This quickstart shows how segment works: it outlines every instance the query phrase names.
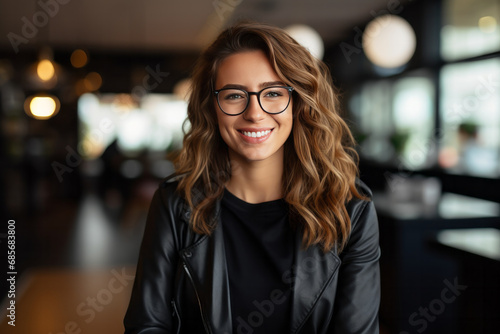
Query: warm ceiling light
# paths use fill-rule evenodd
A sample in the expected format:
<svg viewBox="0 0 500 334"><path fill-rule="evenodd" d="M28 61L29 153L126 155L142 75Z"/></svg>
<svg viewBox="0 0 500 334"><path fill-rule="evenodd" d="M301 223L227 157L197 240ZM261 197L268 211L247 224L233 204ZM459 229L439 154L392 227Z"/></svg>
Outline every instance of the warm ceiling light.
<svg viewBox="0 0 500 334"><path fill-rule="evenodd" d="M375 65L383 68L392 69L398 68L404 65L410 60L414 53L416 48L416 37L413 29L409 23L401 17L393 15L384 15L376 18L368 24L363 34L362 43L364 51L368 59Z"/></svg>
<svg viewBox="0 0 500 334"><path fill-rule="evenodd" d="M495 18L491 16L484 16L479 19L478 24L479 27L482 32L487 33L492 33L496 30L497 24L497 22Z"/></svg>
<svg viewBox="0 0 500 334"><path fill-rule="evenodd" d="M300 44L306 48L312 55L318 59L322 59L324 52L324 46L323 41L320 35L312 28L306 25L299 24L295 25L292 25L286 28L285 27L286 32Z"/></svg>
<svg viewBox="0 0 500 334"><path fill-rule="evenodd" d="M58 98L54 96L46 95L38 95L36 96L28 97L25 102L25 110L28 115L36 119L45 120L50 118L56 115L60 107L60 103Z"/></svg>
<svg viewBox="0 0 500 334"><path fill-rule="evenodd" d="M87 63L88 62L88 58L87 54L84 50L80 49L76 49L71 55L70 60L73 67L78 68L84 67Z"/></svg>
<svg viewBox="0 0 500 334"><path fill-rule="evenodd" d="M89 91L95 91L99 89L101 87L102 83L102 78L99 73L95 72L91 72L84 77L84 82L85 88Z"/></svg>
<svg viewBox="0 0 500 334"><path fill-rule="evenodd" d="M55 73L55 68L53 64L50 60L46 59L43 59L38 62L37 67L37 74L39 78L43 81L48 81L52 79L54 77Z"/></svg>

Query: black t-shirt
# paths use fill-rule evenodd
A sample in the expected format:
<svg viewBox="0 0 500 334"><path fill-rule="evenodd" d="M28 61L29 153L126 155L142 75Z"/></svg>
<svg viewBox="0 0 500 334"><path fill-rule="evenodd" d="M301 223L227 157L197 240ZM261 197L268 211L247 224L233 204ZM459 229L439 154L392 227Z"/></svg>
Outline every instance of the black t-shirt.
<svg viewBox="0 0 500 334"><path fill-rule="evenodd" d="M289 332L292 300L292 293L291 286L282 280L290 271L294 262L293 254L294 244L293 232L290 227L288 214L289 210L287 203L283 200L278 200L255 204L247 203L225 190L222 202L222 223L224 232L225 250L229 276L233 330L235 334L258 333L284 333Z"/></svg>

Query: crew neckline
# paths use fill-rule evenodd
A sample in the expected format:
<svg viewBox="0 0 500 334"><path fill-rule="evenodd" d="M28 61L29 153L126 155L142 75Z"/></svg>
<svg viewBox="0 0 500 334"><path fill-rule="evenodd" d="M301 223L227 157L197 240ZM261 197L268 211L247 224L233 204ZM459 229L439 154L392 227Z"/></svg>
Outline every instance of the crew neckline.
<svg viewBox="0 0 500 334"><path fill-rule="evenodd" d="M228 200L228 201L239 205L243 207L251 209L262 208L281 206L286 206L286 202L283 198L274 200L257 203L250 203L238 197L232 193L226 188L225 187L223 198L224 199Z"/></svg>

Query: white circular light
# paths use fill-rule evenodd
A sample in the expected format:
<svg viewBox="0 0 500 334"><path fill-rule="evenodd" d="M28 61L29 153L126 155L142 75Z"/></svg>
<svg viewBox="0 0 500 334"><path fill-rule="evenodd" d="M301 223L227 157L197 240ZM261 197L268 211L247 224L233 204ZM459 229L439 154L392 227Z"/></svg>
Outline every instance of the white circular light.
<svg viewBox="0 0 500 334"><path fill-rule="evenodd" d="M48 119L56 115L60 107L60 103L58 98L54 96L46 95L38 95L36 96L28 97L25 101L24 107L27 114L35 119L44 120Z"/></svg>
<svg viewBox="0 0 500 334"><path fill-rule="evenodd" d="M363 34L362 43L364 51L368 59L374 64L380 67L387 68L397 68L406 64L414 54L416 46L416 37L413 29L409 23L401 17L393 15L384 15L376 18L368 24Z"/></svg>
<svg viewBox="0 0 500 334"><path fill-rule="evenodd" d="M285 31L300 44L306 48L312 55L318 59L322 59L324 52L324 46L323 41L320 35L313 29L306 25L298 24L296 25L292 25L285 28Z"/></svg>

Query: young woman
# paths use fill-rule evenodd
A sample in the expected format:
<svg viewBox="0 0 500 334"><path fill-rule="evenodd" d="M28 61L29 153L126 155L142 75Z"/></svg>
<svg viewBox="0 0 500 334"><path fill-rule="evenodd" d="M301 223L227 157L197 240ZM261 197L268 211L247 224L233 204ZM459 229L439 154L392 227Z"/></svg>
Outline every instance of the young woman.
<svg viewBox="0 0 500 334"><path fill-rule="evenodd" d="M339 115L339 106L326 66L279 28L247 22L225 30L201 56L195 68L188 112L191 127L185 136L183 148L176 161L176 175L164 181L153 198L147 222L131 300L124 322L127 333L305 333L378 333L378 310L380 297L378 224L369 189L356 178L357 166L352 137L346 124Z"/></svg>

